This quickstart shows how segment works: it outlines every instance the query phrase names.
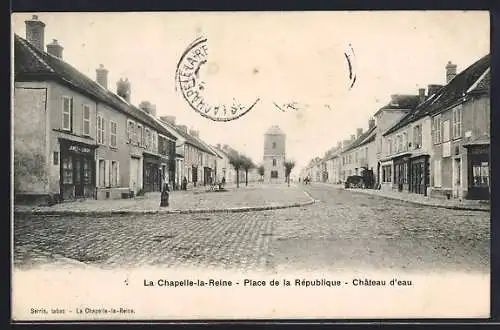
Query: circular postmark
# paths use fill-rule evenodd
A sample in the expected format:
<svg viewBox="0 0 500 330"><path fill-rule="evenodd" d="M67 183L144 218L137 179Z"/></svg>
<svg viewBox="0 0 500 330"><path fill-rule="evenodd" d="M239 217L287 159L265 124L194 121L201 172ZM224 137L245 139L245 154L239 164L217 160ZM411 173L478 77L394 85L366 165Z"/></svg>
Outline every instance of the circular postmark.
<svg viewBox="0 0 500 330"><path fill-rule="evenodd" d="M200 37L191 43L183 53L177 65L175 79L176 87L181 93L184 99L190 106L194 110L204 117L216 121L230 121L241 117L247 113L261 100L258 97L251 105L245 105L240 102L233 96L231 104L211 104L207 99L204 94L207 87L205 82L200 75L200 70L208 61L208 46L206 37ZM212 73L219 68L209 64L208 73Z"/></svg>

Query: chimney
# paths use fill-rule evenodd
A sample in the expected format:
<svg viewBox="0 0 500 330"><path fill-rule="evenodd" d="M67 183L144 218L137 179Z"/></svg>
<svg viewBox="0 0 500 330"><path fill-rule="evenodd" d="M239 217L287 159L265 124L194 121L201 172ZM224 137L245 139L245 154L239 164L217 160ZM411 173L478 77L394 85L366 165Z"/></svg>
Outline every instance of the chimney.
<svg viewBox="0 0 500 330"><path fill-rule="evenodd" d="M357 128L356 134L356 138L359 138L363 133L363 129L361 128Z"/></svg>
<svg viewBox="0 0 500 330"><path fill-rule="evenodd" d="M417 91L419 91L419 102L420 104L424 102L425 102L426 97L425 94L425 88L421 88Z"/></svg>
<svg viewBox="0 0 500 330"><path fill-rule="evenodd" d="M398 95L397 94L393 94L392 96L391 94L391 100L390 104L393 106L399 106L398 97Z"/></svg>
<svg viewBox="0 0 500 330"><path fill-rule="evenodd" d="M337 149L341 149L342 147L342 142L340 141L338 142L337 143Z"/></svg>
<svg viewBox="0 0 500 330"><path fill-rule="evenodd" d="M370 118L368 122L368 129L373 129L371 128L375 127L375 120L374 118Z"/></svg>
<svg viewBox="0 0 500 330"><path fill-rule="evenodd" d="M457 65L452 63L453 62L449 61L448 62L445 68L446 68L446 82L447 84L456 76L457 72Z"/></svg>
<svg viewBox="0 0 500 330"><path fill-rule="evenodd" d="M160 117L161 120L175 126L176 118L175 116L164 116Z"/></svg>
<svg viewBox="0 0 500 330"><path fill-rule="evenodd" d="M150 114L154 116L156 116L156 106L150 102L148 101L141 101L140 105L139 103L139 108L145 112Z"/></svg>
<svg viewBox="0 0 500 330"><path fill-rule="evenodd" d="M130 83L126 77L124 81L121 77L120 79L117 83L117 95L121 97L130 103L131 86Z"/></svg>
<svg viewBox="0 0 500 330"><path fill-rule="evenodd" d="M45 24L39 20L37 15L33 15L31 20L25 20L26 30L26 37L27 41L42 51L44 50L44 34Z"/></svg>
<svg viewBox="0 0 500 330"><path fill-rule="evenodd" d="M199 131L191 129L189 132L189 134L195 137L199 137Z"/></svg>
<svg viewBox="0 0 500 330"><path fill-rule="evenodd" d="M221 144L219 143L216 145L217 149L221 149Z"/></svg>
<svg viewBox="0 0 500 330"><path fill-rule="evenodd" d="M440 89L444 86L436 84L435 84L429 84L428 87L428 95L429 97L433 95Z"/></svg>
<svg viewBox="0 0 500 330"><path fill-rule="evenodd" d="M351 141L348 139L343 140L343 144L342 142L343 148L344 148L348 146Z"/></svg>
<svg viewBox="0 0 500 330"><path fill-rule="evenodd" d="M182 131L186 133L188 133L188 129L186 125L178 125L177 127Z"/></svg>
<svg viewBox="0 0 500 330"><path fill-rule="evenodd" d="M64 48L58 43L57 39L53 39L52 43L48 44L47 45L47 52L52 55L58 58L62 59L62 53Z"/></svg>
<svg viewBox="0 0 500 330"><path fill-rule="evenodd" d="M354 134L352 134L350 138L350 141L354 141L356 139L356 135Z"/></svg>
<svg viewBox="0 0 500 330"><path fill-rule="evenodd" d="M103 64L101 64L100 63L99 68L96 69L96 80L100 85L106 89L108 88L108 70L104 68Z"/></svg>

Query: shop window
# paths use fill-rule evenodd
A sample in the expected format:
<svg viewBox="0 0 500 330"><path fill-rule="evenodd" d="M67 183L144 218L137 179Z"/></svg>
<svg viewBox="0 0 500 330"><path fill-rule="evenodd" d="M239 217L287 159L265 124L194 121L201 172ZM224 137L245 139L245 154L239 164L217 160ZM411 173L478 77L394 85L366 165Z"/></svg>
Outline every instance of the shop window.
<svg viewBox="0 0 500 330"><path fill-rule="evenodd" d="M386 183L390 183L392 180L392 167L391 165L387 165L382 167L382 182Z"/></svg>
<svg viewBox="0 0 500 330"><path fill-rule="evenodd" d="M89 136L90 134L90 106L88 105L83 105L83 135Z"/></svg>
<svg viewBox="0 0 500 330"><path fill-rule="evenodd" d="M83 171L84 175L84 184L88 185L91 184L92 184L92 171L91 160L87 158L85 158L84 161L84 167Z"/></svg>
<svg viewBox="0 0 500 330"><path fill-rule="evenodd" d="M73 127L73 98L64 96L62 99L62 128L63 130L72 131Z"/></svg>
<svg viewBox="0 0 500 330"><path fill-rule="evenodd" d="M59 151L58 153L57 151L53 153L53 165L58 166L59 164Z"/></svg>
<svg viewBox="0 0 500 330"><path fill-rule="evenodd" d="M271 171L270 175L272 179L273 178L278 178L278 172L276 171Z"/></svg>
<svg viewBox="0 0 500 330"><path fill-rule="evenodd" d="M73 184L73 167L72 158L69 156L64 156L63 159L62 163L63 169L63 184Z"/></svg>
<svg viewBox="0 0 500 330"><path fill-rule="evenodd" d="M116 122L110 121L110 144L112 147L116 147L117 145L117 126Z"/></svg>
<svg viewBox="0 0 500 330"><path fill-rule="evenodd" d="M475 187L489 187L490 183L489 182L489 163L487 162L480 162L482 163L474 164L473 163L472 168L473 180L472 185Z"/></svg>

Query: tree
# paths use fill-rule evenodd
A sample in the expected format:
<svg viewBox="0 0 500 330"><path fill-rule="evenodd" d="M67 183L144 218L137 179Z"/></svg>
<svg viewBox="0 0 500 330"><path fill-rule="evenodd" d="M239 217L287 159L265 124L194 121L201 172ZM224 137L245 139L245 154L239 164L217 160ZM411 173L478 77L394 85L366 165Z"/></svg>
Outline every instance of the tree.
<svg viewBox="0 0 500 330"><path fill-rule="evenodd" d="M242 167L245 171L245 185L248 186L248 171L253 168L255 167L255 165L252 160L248 157L243 155L241 155L242 163Z"/></svg>
<svg viewBox="0 0 500 330"><path fill-rule="evenodd" d="M292 160L288 160L284 162L285 170L285 174L288 185L289 187L290 185L290 176L291 172L295 165L295 162Z"/></svg>
<svg viewBox="0 0 500 330"><path fill-rule="evenodd" d="M232 165L236 172L236 178L237 188L239 188L239 172L242 167L244 161L240 154L236 151L231 149L228 153L229 163Z"/></svg>
<svg viewBox="0 0 500 330"><path fill-rule="evenodd" d="M258 172L262 180L264 179L265 169L264 165L260 165L258 168Z"/></svg>

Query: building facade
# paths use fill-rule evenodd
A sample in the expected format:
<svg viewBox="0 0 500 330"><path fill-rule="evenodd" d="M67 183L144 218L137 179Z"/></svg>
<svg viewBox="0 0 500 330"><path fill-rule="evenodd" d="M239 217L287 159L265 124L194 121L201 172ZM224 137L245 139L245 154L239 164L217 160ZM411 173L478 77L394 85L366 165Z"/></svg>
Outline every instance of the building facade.
<svg viewBox="0 0 500 330"><path fill-rule="evenodd" d="M120 81L115 94L107 89L107 72L102 66L96 70L96 81L91 80L62 59L63 47L55 40L44 49L44 24L35 16L26 22L28 40L14 35L14 100L13 104L14 138L14 165L15 195L20 199L39 199L50 202L79 198L118 198L127 197L142 190L144 181L143 162L145 152L161 159L157 149L157 136L161 129L148 114L129 103L130 89L120 95ZM159 191L161 184L153 180L151 190ZM134 140L129 139L133 121ZM162 177L157 172L152 177ZM162 131L164 135L169 136L168 132ZM134 155L138 161L133 162Z"/></svg>

